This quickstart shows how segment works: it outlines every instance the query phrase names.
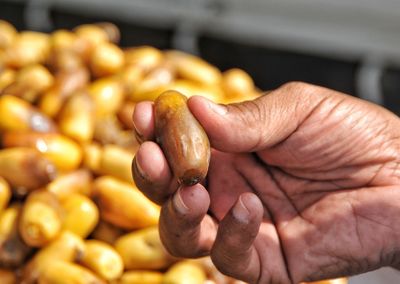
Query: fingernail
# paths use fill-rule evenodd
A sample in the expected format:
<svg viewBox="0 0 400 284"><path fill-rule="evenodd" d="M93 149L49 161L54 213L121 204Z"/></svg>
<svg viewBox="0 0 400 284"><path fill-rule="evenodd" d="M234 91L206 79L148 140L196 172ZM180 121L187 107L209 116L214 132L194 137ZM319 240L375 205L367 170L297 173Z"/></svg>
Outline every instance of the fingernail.
<svg viewBox="0 0 400 284"><path fill-rule="evenodd" d="M216 113L219 115L225 115L228 111L227 107L225 105L213 103L214 102L209 101L209 105L210 109L211 109Z"/></svg>
<svg viewBox="0 0 400 284"><path fill-rule="evenodd" d="M173 203L176 210L181 214L186 214L189 210L189 209L184 202L183 198L182 197L182 188L179 188L175 194L174 193L173 199Z"/></svg>
<svg viewBox="0 0 400 284"><path fill-rule="evenodd" d="M144 141L144 136L140 133L138 131L135 125L134 124L134 129L133 129L135 137L139 144L143 143Z"/></svg>
<svg viewBox="0 0 400 284"><path fill-rule="evenodd" d="M135 163L138 174L143 178L145 178L145 175L143 170L142 167L141 167L139 162L137 158L135 156Z"/></svg>
<svg viewBox="0 0 400 284"><path fill-rule="evenodd" d="M249 219L250 213L249 211L244 204L241 195L233 208L232 213L236 220L237 220L242 223L247 223Z"/></svg>

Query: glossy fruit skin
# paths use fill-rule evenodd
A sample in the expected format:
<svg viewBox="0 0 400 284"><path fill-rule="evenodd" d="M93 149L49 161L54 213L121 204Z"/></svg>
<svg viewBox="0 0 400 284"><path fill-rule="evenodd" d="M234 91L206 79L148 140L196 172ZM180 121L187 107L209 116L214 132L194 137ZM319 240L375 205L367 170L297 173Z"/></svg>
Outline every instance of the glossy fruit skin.
<svg viewBox="0 0 400 284"><path fill-rule="evenodd" d="M122 258L126 270L138 270L142 269L147 270L164 269L168 267L176 260L167 252L162 243L159 235L158 226L152 226L125 234L120 237L115 241L114 246L116 250Z"/></svg>
<svg viewBox="0 0 400 284"><path fill-rule="evenodd" d="M36 190L30 194L24 203L19 221L19 233L26 244L32 247L44 247L58 236L61 231L62 225L62 215L63 213L56 195L46 190Z"/></svg>
<svg viewBox="0 0 400 284"><path fill-rule="evenodd" d="M204 270L198 264L185 260L187 261L182 261L178 262L171 266L165 274L163 280L162 284L200 284L206 282L206 276Z"/></svg>
<svg viewBox="0 0 400 284"><path fill-rule="evenodd" d="M144 228L158 224L158 222L160 211L160 207L145 197L133 183L128 183L111 176L102 176L94 180L92 198L96 203L100 212L101 219L121 228L129 230Z"/></svg>
<svg viewBox="0 0 400 284"><path fill-rule="evenodd" d="M80 261L85 251L85 243L81 238L68 231L64 231L52 242L39 250L25 266L22 271L21 276L21 284L34 284L38 283L38 278L45 272L49 265L49 263L53 263L57 261L61 261L71 263L75 261Z"/></svg>
<svg viewBox="0 0 400 284"><path fill-rule="evenodd" d="M155 131L156 141L161 147L174 174L180 183L187 186L193 185L201 181L206 177L209 165L210 157L210 144L207 136L202 127L190 111L187 105L187 97L176 91L166 91L159 96L154 103L155 117Z"/></svg>
<svg viewBox="0 0 400 284"><path fill-rule="evenodd" d="M85 253L81 262L82 265L88 268L104 279L109 281L117 279L122 275L124 268L123 260L120 255L116 252L115 248L108 244L101 241L95 240L89 240L85 242L86 248Z"/></svg>

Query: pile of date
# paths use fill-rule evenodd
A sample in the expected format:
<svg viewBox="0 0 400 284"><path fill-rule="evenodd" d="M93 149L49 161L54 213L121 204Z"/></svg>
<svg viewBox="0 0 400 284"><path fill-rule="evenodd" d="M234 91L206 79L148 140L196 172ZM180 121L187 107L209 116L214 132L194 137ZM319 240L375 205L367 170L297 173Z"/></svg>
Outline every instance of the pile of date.
<svg viewBox="0 0 400 284"><path fill-rule="evenodd" d="M120 30L111 23L84 24L71 30L57 30L49 34L30 31L17 31L10 23L0 20L0 235L0 284L28 283L53 284L213 284L243 283L220 274L208 258L193 260L178 259L169 255L160 242L157 226L160 208L145 197L135 186L132 178L131 163L139 145L133 134L132 114L137 102L154 99L166 90L176 90L189 96L200 95L220 103L232 103L255 98L261 95L250 76L243 70L235 68L223 72L200 58L175 50L162 51L150 46L119 48ZM344 278L319 283L348 283Z"/></svg>

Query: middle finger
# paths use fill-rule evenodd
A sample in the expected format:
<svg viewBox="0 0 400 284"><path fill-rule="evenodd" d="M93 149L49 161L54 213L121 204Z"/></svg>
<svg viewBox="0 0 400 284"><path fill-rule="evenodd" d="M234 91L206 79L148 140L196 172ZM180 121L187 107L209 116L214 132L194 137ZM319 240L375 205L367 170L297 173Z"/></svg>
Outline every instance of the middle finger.
<svg viewBox="0 0 400 284"><path fill-rule="evenodd" d="M149 198L156 203L161 204L165 202L171 194L172 194L178 189L178 183L172 174L167 161L160 147L155 142L147 141L142 144L137 152L132 164L132 173L136 186Z"/></svg>

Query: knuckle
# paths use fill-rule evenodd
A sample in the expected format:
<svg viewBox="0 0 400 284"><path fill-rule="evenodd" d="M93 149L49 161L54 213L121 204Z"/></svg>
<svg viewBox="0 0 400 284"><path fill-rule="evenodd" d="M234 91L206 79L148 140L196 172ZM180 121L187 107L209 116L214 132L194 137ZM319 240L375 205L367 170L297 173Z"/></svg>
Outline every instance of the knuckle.
<svg viewBox="0 0 400 284"><path fill-rule="evenodd" d="M182 248L175 246L177 245L172 245L167 243L167 244L164 243L165 248L169 254L175 257L185 257L185 252L182 251Z"/></svg>
<svg viewBox="0 0 400 284"><path fill-rule="evenodd" d="M178 243L184 243L186 242L182 242L171 241L168 245L164 245L168 253L174 257L181 258L195 258L201 256L205 255L204 254L192 249L191 248L191 247L186 245L180 244Z"/></svg>
<svg viewBox="0 0 400 284"><path fill-rule="evenodd" d="M315 87L313 86L315 85L311 85L311 84L299 81L293 81L286 83L281 86L280 89L287 90L302 90Z"/></svg>
<svg viewBox="0 0 400 284"><path fill-rule="evenodd" d="M162 211L160 219L159 227L160 237L162 243L168 253L175 257L191 257L193 253L190 248L190 247L186 241L184 241L185 237L184 231L180 229L175 227L173 228L169 225L167 220L172 218L167 216Z"/></svg>
<svg viewBox="0 0 400 284"><path fill-rule="evenodd" d="M229 259L223 256L218 252L214 251L210 256L212 261L217 269L222 273L226 275L234 277L237 276L234 272L230 267L232 267L231 263L228 261L226 260Z"/></svg>
<svg viewBox="0 0 400 284"><path fill-rule="evenodd" d="M236 104L230 105L230 112L235 113L235 123L234 127L238 129L239 131L244 133L247 132L249 136L252 136L256 138L254 144L250 149L255 149L261 145L263 140L264 135L264 125L267 120L269 113L266 105L263 100L258 100L246 101ZM225 131L229 131L228 129Z"/></svg>
<svg viewBox="0 0 400 284"><path fill-rule="evenodd" d="M256 100L248 100L250 101L246 101L239 103L233 104L229 106L231 108L230 112L233 112L238 115L238 118L250 124L254 124L255 120L262 112L262 104L261 104Z"/></svg>
<svg viewBox="0 0 400 284"><path fill-rule="evenodd" d="M318 86L303 82L295 81L286 83L276 90L279 95L280 93L280 100L284 101L289 104L294 106L295 110L294 113L302 113L306 107L306 109L313 105L317 102L323 99L324 95L322 94L326 94L326 90L323 88Z"/></svg>
<svg viewBox="0 0 400 284"><path fill-rule="evenodd" d="M160 239L164 247L169 254L175 257L182 257L181 252L181 248L179 248L179 246L180 242L177 242L176 239L179 239L179 233L173 233L175 234L174 238L172 237L170 233L166 232L164 228L162 220L160 220L159 233L160 231Z"/></svg>

